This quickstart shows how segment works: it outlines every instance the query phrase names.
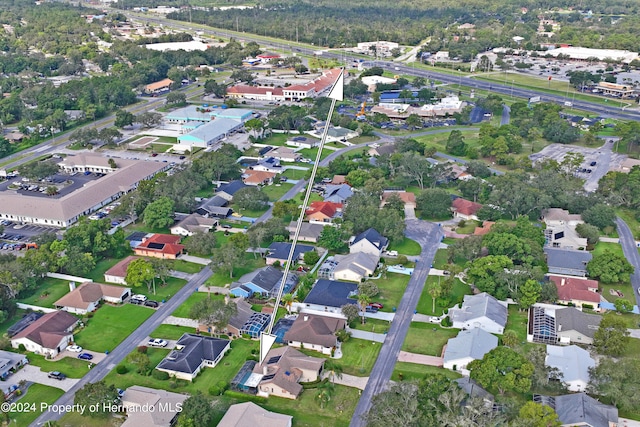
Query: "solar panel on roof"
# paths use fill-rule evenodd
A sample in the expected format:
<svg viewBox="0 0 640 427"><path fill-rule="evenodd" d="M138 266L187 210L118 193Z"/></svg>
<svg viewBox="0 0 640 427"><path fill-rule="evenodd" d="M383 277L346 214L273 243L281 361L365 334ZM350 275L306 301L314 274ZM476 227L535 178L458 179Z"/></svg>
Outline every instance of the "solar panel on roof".
<svg viewBox="0 0 640 427"><path fill-rule="evenodd" d="M164 243L151 242L146 246L151 249L161 250L163 249L165 245Z"/></svg>
<svg viewBox="0 0 640 427"><path fill-rule="evenodd" d="M264 380L269 380L274 378L275 376L275 374L270 374L265 376L261 379Z"/></svg>
<svg viewBox="0 0 640 427"><path fill-rule="evenodd" d="M271 357L268 361L267 364L271 364L276 363L280 360L281 356L273 356L275 357Z"/></svg>

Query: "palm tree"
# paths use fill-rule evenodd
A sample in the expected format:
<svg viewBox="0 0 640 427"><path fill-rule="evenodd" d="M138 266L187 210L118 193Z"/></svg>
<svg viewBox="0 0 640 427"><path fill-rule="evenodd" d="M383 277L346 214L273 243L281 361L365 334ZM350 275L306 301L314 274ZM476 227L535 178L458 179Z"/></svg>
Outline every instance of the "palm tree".
<svg viewBox="0 0 640 427"><path fill-rule="evenodd" d="M342 379L343 369L342 365L333 360L329 359L324 362L324 369L329 375L331 382L334 382L335 378Z"/></svg>
<svg viewBox="0 0 640 427"><path fill-rule="evenodd" d="M362 313L362 324L366 323L365 322L365 317L364 315L367 307L370 302L370 299L368 295L364 294L358 294L358 296L357 301Z"/></svg>
<svg viewBox="0 0 640 427"><path fill-rule="evenodd" d="M291 312L291 308L293 303L298 302L298 300L295 295L291 294L292 293L288 293L282 296L282 303L286 308L289 315Z"/></svg>
<svg viewBox="0 0 640 427"><path fill-rule="evenodd" d="M334 392L335 388L334 384L331 382L323 382L318 387L318 391L315 397L316 401L322 409L329 403Z"/></svg>

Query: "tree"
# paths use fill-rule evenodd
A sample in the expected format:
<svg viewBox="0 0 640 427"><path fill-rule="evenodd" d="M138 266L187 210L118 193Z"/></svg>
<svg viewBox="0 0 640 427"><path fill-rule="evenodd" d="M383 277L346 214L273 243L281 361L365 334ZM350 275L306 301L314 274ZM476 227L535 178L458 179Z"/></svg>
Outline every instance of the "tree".
<svg viewBox="0 0 640 427"><path fill-rule="evenodd" d="M210 426L214 421L216 414L216 410L212 405L210 399L206 397L199 392L197 392L186 399L182 405L182 409L179 413L177 427L187 427Z"/></svg>
<svg viewBox="0 0 640 427"><path fill-rule="evenodd" d="M215 250L213 254L213 264L217 266L220 270L229 272L230 278L233 278L233 268L242 265L244 258L244 254L249 245L247 241L247 247L242 248L230 240L220 248ZM248 239L246 235L242 233L238 233L231 236L241 235Z"/></svg>
<svg viewBox="0 0 640 427"><path fill-rule="evenodd" d="M640 360L633 358L626 358L614 359L605 357L600 360L597 366L589 370L590 376L590 381L587 390L589 394L596 395L606 399L622 411L629 411L636 410L640 405L640 395L637 391L640 387Z"/></svg>
<svg viewBox="0 0 640 427"><path fill-rule="evenodd" d="M114 158L109 158L108 163L110 168L115 169L117 169L117 164Z"/></svg>
<svg viewBox="0 0 640 427"><path fill-rule="evenodd" d="M182 104L186 103L186 96L184 93L180 92L170 92L166 97L166 103L169 104Z"/></svg>
<svg viewBox="0 0 640 427"><path fill-rule="evenodd" d="M143 222L150 227L155 228L162 228L170 226L174 223L174 201L168 197L162 196L147 205L143 212Z"/></svg>
<svg viewBox="0 0 640 427"><path fill-rule="evenodd" d="M358 307L354 304L346 304L341 307L341 312L347 319L347 323L350 324L354 321L359 317L359 312Z"/></svg>
<svg viewBox="0 0 640 427"><path fill-rule="evenodd" d="M477 160L473 160L466 164L466 172L467 172L475 177L480 178L486 178L492 175L492 173L488 166L484 162Z"/></svg>
<svg viewBox="0 0 640 427"><path fill-rule="evenodd" d="M619 298L614 301L614 305L616 309L619 313L628 313L632 311L633 309L633 303L628 300L621 298Z"/></svg>
<svg viewBox="0 0 640 427"><path fill-rule="evenodd" d="M467 264L467 273L468 282L473 284L482 292L486 292L492 295L494 295L496 291L496 286L495 275L505 269L509 269L513 267L513 262L507 256L501 255L489 255L489 256L478 258Z"/></svg>
<svg viewBox="0 0 640 427"><path fill-rule="evenodd" d="M603 317L598 329L594 334L593 343L598 353L609 356L618 356L624 353L629 342L629 333L625 321L619 317L612 314L608 314Z"/></svg>
<svg viewBox="0 0 640 427"><path fill-rule="evenodd" d="M599 229L603 229L608 226L613 226L616 216L615 210L610 206L602 204L597 204L582 213L582 217L585 222L594 226L598 227Z"/></svg>
<svg viewBox="0 0 640 427"><path fill-rule="evenodd" d="M521 393L527 393L531 387L531 379L534 369L534 365L523 356L511 349L507 347L500 346L493 349L484 356L482 360L474 360L467 366L471 372L470 377L475 380L484 387L496 388L502 394L509 390L511 390Z"/></svg>
<svg viewBox="0 0 640 427"><path fill-rule="evenodd" d="M518 417L516 420L516 426L521 427L560 427L562 424L559 419L557 413L549 406L533 402L528 402L522 406L519 412Z"/></svg>
<svg viewBox="0 0 640 427"><path fill-rule="evenodd" d="M45 160L22 164L18 169L21 176L34 180L39 180L52 175L56 173L59 168L57 164L54 160Z"/></svg>
<svg viewBox="0 0 640 427"><path fill-rule="evenodd" d="M524 282L524 284L519 287L518 303L521 310L526 310L534 304L539 301L541 293L541 287L539 283L535 280L529 279Z"/></svg>
<svg viewBox="0 0 640 427"><path fill-rule="evenodd" d="M431 164L426 158L416 154L415 152L404 152L396 161L400 174L409 180L417 183L421 190L424 189L429 180L429 176L432 168Z"/></svg>
<svg viewBox="0 0 640 427"><path fill-rule="evenodd" d="M423 218L446 218L451 216L451 212L450 210L452 201L449 193L443 189L436 188L434 189L427 189L420 192L416 199L416 206Z"/></svg>
<svg viewBox="0 0 640 427"><path fill-rule="evenodd" d="M435 302L438 297L442 294L442 288L439 282L434 280L430 281L427 281L427 291L432 298L432 311L435 315Z"/></svg>
<svg viewBox="0 0 640 427"><path fill-rule="evenodd" d="M118 398L118 392L114 385L108 385L103 381L99 381L94 383L88 383L82 388L75 393L74 404L95 408L87 413L89 416L95 418L107 418L111 413L110 407L114 405Z"/></svg>
<svg viewBox="0 0 640 427"><path fill-rule="evenodd" d="M458 156L463 156L466 152L466 144L464 140L464 136L462 135L461 131L457 130L452 130L448 138L446 145L446 149L447 153Z"/></svg>
<svg viewBox="0 0 640 427"><path fill-rule="evenodd" d="M418 399L421 388L415 382L396 382L391 385L387 391L375 395L372 400L371 408L364 417L368 427L380 427L397 426L416 427L420 425L421 411L421 406Z"/></svg>
<svg viewBox="0 0 640 427"><path fill-rule="evenodd" d="M296 296L290 293L288 293L283 295L281 300L284 305L286 308L288 313L290 314L292 305L294 302L298 302Z"/></svg>
<svg viewBox="0 0 640 427"><path fill-rule="evenodd" d="M587 265L587 270L589 277L600 280L605 283L629 283L630 279L630 275L634 272L634 268L623 255L606 249L601 253L594 255Z"/></svg>
<svg viewBox="0 0 640 427"><path fill-rule="evenodd" d="M114 127L102 128L98 133L97 140L101 141L104 144L114 144L118 139L122 138L122 134Z"/></svg>
<svg viewBox="0 0 640 427"><path fill-rule="evenodd" d="M557 301L558 297L557 287L554 282L548 281L544 281L541 285L541 292L539 301L553 304Z"/></svg>
<svg viewBox="0 0 640 427"><path fill-rule="evenodd" d="M379 295L380 291L377 285L371 281L367 280L368 281L361 282L358 286L358 294L364 295L371 299Z"/></svg>
<svg viewBox="0 0 640 427"><path fill-rule="evenodd" d="M360 292L357 296L358 307L359 307L361 314L361 318L362 324L365 324L365 317L366 309L368 305L371 301L371 297L365 293L360 294Z"/></svg>
<svg viewBox="0 0 640 427"><path fill-rule="evenodd" d="M138 347L137 351L130 353L127 357L127 361L132 364L136 365L136 372L143 375L149 375L149 373L153 368L149 357L146 353L147 347Z"/></svg>
<svg viewBox="0 0 640 427"><path fill-rule="evenodd" d="M152 282L156 275L151 262L143 258L139 258L131 262L127 267L127 272L125 277L125 281L129 286L138 287L146 284L149 289Z"/></svg>
<svg viewBox="0 0 640 427"><path fill-rule="evenodd" d="M135 120L135 116L131 112L124 110L117 110L116 113L116 117L114 122L114 126L118 128L123 128L127 126L131 126Z"/></svg>
<svg viewBox="0 0 640 427"><path fill-rule="evenodd" d="M575 229L578 235L583 238L587 238L587 244L591 246L595 246L599 241L600 233L597 227L593 225L585 223L581 223L576 225Z"/></svg>
<svg viewBox="0 0 640 427"><path fill-rule="evenodd" d="M335 391L335 386L333 382L324 382L318 386L315 398L316 403L320 406L320 408L324 409L331 399Z"/></svg>
<svg viewBox="0 0 640 427"><path fill-rule="evenodd" d="M216 246L217 240L215 233L211 232L200 231L196 231L187 239L185 243L185 247L188 252L207 256L212 255Z"/></svg>
<svg viewBox="0 0 640 427"><path fill-rule="evenodd" d="M161 123L162 119L162 115L160 113L152 112L145 112L136 116L136 122L140 123L146 128L150 128Z"/></svg>
<svg viewBox="0 0 640 427"><path fill-rule="evenodd" d="M207 95L213 94L219 98L224 98L226 94L227 90L227 85L217 83L215 80L210 79L205 82L204 87L204 94Z"/></svg>
<svg viewBox="0 0 640 427"><path fill-rule="evenodd" d="M325 361L323 371L327 373L329 377L331 382L335 382L335 378L341 379L344 370L342 365L336 362L335 359L329 359Z"/></svg>
<svg viewBox="0 0 640 427"><path fill-rule="evenodd" d="M252 210L256 211L261 210L267 207L269 200L268 196L257 188L258 187L246 187L239 190L233 195L233 203L240 209Z"/></svg>
<svg viewBox="0 0 640 427"><path fill-rule="evenodd" d="M508 330L506 331L505 331L502 337L502 341L503 345L513 348L518 345L519 341L519 339L516 332L512 330Z"/></svg>
<svg viewBox="0 0 640 427"><path fill-rule="evenodd" d="M197 320L202 324L212 328L211 332L212 336L216 330L223 330L228 325L229 321L237 312L237 305L232 301L227 302L223 300L206 298L195 303L191 308L189 312L189 318Z"/></svg>
<svg viewBox="0 0 640 427"><path fill-rule="evenodd" d="M313 250L308 252L304 253L303 258L304 264L309 265L314 265L319 261L320 257L316 251L314 250Z"/></svg>
<svg viewBox="0 0 640 427"><path fill-rule="evenodd" d="M412 114L407 117L406 121L406 125L412 130L414 130L422 126L422 121L420 117L416 114Z"/></svg>
<svg viewBox="0 0 640 427"><path fill-rule="evenodd" d="M324 227L318 239L318 245L327 249L333 251L341 252L346 249L346 234L341 228L335 227Z"/></svg>

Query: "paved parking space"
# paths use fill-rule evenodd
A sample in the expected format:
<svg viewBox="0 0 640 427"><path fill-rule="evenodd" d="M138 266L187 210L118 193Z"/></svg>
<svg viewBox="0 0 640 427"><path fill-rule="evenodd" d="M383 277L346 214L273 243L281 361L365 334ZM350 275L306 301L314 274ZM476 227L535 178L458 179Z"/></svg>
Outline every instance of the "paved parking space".
<svg viewBox="0 0 640 427"><path fill-rule="evenodd" d="M32 382L49 386L64 390L65 392L72 388L80 379L75 379L67 378L63 380L48 378L48 372L43 372L39 366L27 365L7 379L7 383L13 383L17 384L23 380L28 382Z"/></svg>
<svg viewBox="0 0 640 427"><path fill-rule="evenodd" d="M107 356L105 353L92 351L87 349L83 349L81 353L77 352L72 352L68 350L62 351L58 355L54 360L59 360L66 357L71 358L78 358L78 355L82 353L88 353L94 356L92 360L86 362L87 364L91 363L94 365L102 361Z"/></svg>

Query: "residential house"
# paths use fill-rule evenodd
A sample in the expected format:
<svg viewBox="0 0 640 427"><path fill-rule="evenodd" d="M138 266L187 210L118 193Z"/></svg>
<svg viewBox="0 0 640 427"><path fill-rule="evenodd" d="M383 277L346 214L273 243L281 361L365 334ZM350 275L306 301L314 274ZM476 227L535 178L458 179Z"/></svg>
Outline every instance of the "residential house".
<svg viewBox="0 0 640 427"><path fill-rule="evenodd" d="M565 305L572 304L577 307L582 308L585 304L599 312L600 306L601 296L598 292L598 281L583 278L569 277L554 275L547 275L548 279L555 284L558 294L558 302Z"/></svg>
<svg viewBox="0 0 640 427"><path fill-rule="evenodd" d="M285 169L281 165L279 160L272 157L265 157L267 158L260 159L256 162L250 165L249 169L260 171L272 172L278 174L284 173Z"/></svg>
<svg viewBox="0 0 640 427"><path fill-rule="evenodd" d="M266 257L266 264L271 265L278 261L283 265L287 262L292 245L291 243L277 242L273 242L268 249ZM294 263L302 261L304 253L315 250L314 246L296 244L293 255L292 260Z"/></svg>
<svg viewBox="0 0 640 427"><path fill-rule="evenodd" d="M217 219L205 217L194 213L189 215L171 227L170 230L171 234L182 236L191 236L197 232L209 233L213 228L214 232L218 224L218 220Z"/></svg>
<svg viewBox="0 0 640 427"><path fill-rule="evenodd" d="M282 281L283 276L283 272L269 265L244 275L235 283L231 287L230 292L233 296L246 298L251 296L256 293L269 298L276 296ZM290 272L285 283L283 293L288 293L294 288L298 281L298 276Z"/></svg>
<svg viewBox="0 0 640 427"><path fill-rule="evenodd" d="M141 244L134 248L134 253L139 256L144 256L165 259L175 259L184 251L184 245L180 245L181 236L162 234L153 234L152 236L143 240Z"/></svg>
<svg viewBox="0 0 640 427"><path fill-rule="evenodd" d="M345 184L334 185L330 184L325 187L323 195L324 202L331 202L340 204L344 204L346 200L350 198L354 194L351 188L348 184L344 183Z"/></svg>
<svg viewBox="0 0 640 427"><path fill-rule="evenodd" d="M197 376L203 367L215 367L230 348L230 341L228 340L186 333L176 342L176 346L155 368L179 379L191 381Z"/></svg>
<svg viewBox="0 0 640 427"><path fill-rule="evenodd" d="M586 267L588 263L592 258L592 254L586 251L558 248L544 247L544 253L546 254L548 269L549 273L554 274L582 277L586 277L587 273Z"/></svg>
<svg viewBox="0 0 640 427"><path fill-rule="evenodd" d="M592 344L595 333L598 330L602 317L598 315L584 313L576 308L554 305L537 303L529 309L529 313L527 341L548 344L557 344L568 345L573 343L587 345Z"/></svg>
<svg viewBox="0 0 640 427"><path fill-rule="evenodd" d="M546 396L534 395L534 401L547 405L554 409L557 414L562 427L571 427L575 426L590 427L615 427L619 426L618 410L615 406L604 404L582 392L580 393L570 394L552 397Z"/></svg>
<svg viewBox="0 0 640 427"><path fill-rule="evenodd" d="M260 333L266 328L270 319L270 315L265 313L260 313L253 311L250 304L243 299L236 299L235 302L237 306L237 313L230 319L225 332L239 338L243 335L248 335L254 339L259 338Z"/></svg>
<svg viewBox="0 0 640 427"><path fill-rule="evenodd" d="M323 316L313 314L303 313L298 316L291 327L284 335L284 340L290 346L298 348L303 348L318 351L326 355L331 355L333 350L338 346L338 341L335 335L337 331L345 329L346 322L343 318Z"/></svg>
<svg viewBox="0 0 640 427"><path fill-rule="evenodd" d="M73 340L73 336L72 332L79 321L76 317L64 311L55 311L44 315L17 334L11 338L11 344L13 348L19 348L22 343L26 350L52 358L56 356L68 346Z"/></svg>
<svg viewBox="0 0 640 427"><path fill-rule="evenodd" d="M353 304L357 305L357 293L358 285L354 283L335 281L324 279L319 279L315 284L307 296L302 303L293 303L293 310L300 309L306 311L327 312L332 313L341 314L341 306L349 304Z"/></svg>
<svg viewBox="0 0 640 427"><path fill-rule="evenodd" d="M346 183L346 176L344 175L334 175L330 183L330 184L334 185L338 185Z"/></svg>
<svg viewBox="0 0 640 427"><path fill-rule="evenodd" d="M229 203L230 199L229 200L223 197L217 195L211 198L210 198L205 201L196 209L195 213L208 218L217 218L221 219L226 218L232 213L232 209L225 206Z"/></svg>
<svg viewBox="0 0 640 427"><path fill-rule="evenodd" d="M590 379L589 369L596 366L594 359L590 356L589 352L575 345L563 346L547 345L545 364L550 368L554 368L558 370L559 378L566 384L568 391L577 392L585 391Z"/></svg>
<svg viewBox="0 0 640 427"><path fill-rule="evenodd" d="M243 183L249 186L255 186L270 185L273 181L273 179L277 174L273 172L262 171L258 170L247 169L242 175L242 179Z"/></svg>
<svg viewBox="0 0 640 427"><path fill-rule="evenodd" d="M26 356L21 354L0 350L0 381L6 381L8 377L14 373L23 366L29 363L29 362Z"/></svg>
<svg viewBox="0 0 640 427"><path fill-rule="evenodd" d="M317 243L320 236L324 227L323 225L306 222L301 223L301 227L298 238L299 241ZM297 226L297 221L291 221L287 228L290 236L290 240L292 240L294 236Z"/></svg>
<svg viewBox="0 0 640 427"><path fill-rule="evenodd" d="M24 314L22 318L17 322L10 326L7 331L7 335L11 338L23 330L41 317L42 317L43 313L33 312L29 312Z"/></svg>
<svg viewBox="0 0 640 427"><path fill-rule="evenodd" d="M252 402L242 403L231 405L223 417L217 425L217 427L292 427L292 416L268 411Z"/></svg>
<svg viewBox="0 0 640 427"><path fill-rule="evenodd" d="M390 241L372 228L370 228L356 236L351 240L349 249L350 253L363 252L371 254L380 257L387 247Z"/></svg>
<svg viewBox="0 0 640 427"><path fill-rule="evenodd" d="M384 207L387 203L390 198L396 196L401 200L406 207L410 207L415 208L416 206L416 198L414 193L404 191L388 190L384 190L381 199L381 203L380 207Z"/></svg>
<svg viewBox="0 0 640 427"><path fill-rule="evenodd" d="M299 396L303 389L299 382L310 382L318 379L323 368L325 359L308 356L289 346L271 349L262 363L255 366L253 372L262 375L257 389L260 396L266 397L273 395L284 398L295 399Z"/></svg>
<svg viewBox="0 0 640 427"><path fill-rule="evenodd" d="M447 369L461 371L466 368L468 364L474 360L481 360L485 354L498 346L498 338L490 333L480 328L475 328L468 330L463 330L454 338L449 339L444 351L443 360L443 367Z"/></svg>
<svg viewBox="0 0 640 427"><path fill-rule="evenodd" d="M6 139L9 143L13 144L14 143L20 142L27 136L21 132L17 131L13 131L4 135L4 139Z"/></svg>
<svg viewBox="0 0 640 427"><path fill-rule="evenodd" d="M587 239L579 236L575 230L575 226L584 222L579 214L570 214L567 210L556 208L551 208L543 211L542 215L542 219L545 223L547 227L544 231L547 244L552 247L571 249L578 249L587 247Z"/></svg>
<svg viewBox="0 0 640 427"><path fill-rule="evenodd" d="M135 385L126 389L121 399L121 403L125 410L128 418L121 425L121 427L137 427L141 426L150 427L170 427L176 424L177 418L181 411L183 403L189 395L176 393Z"/></svg>
<svg viewBox="0 0 640 427"><path fill-rule="evenodd" d="M220 185L216 190L216 195L228 201L232 201L234 196L236 192L243 188L248 186L239 180L235 180L228 183Z"/></svg>
<svg viewBox="0 0 640 427"><path fill-rule="evenodd" d="M554 227L568 225L575 228L576 225L584 223L582 219L580 214L571 214L566 210L559 208L551 208L543 210L542 215L542 219L547 226Z"/></svg>
<svg viewBox="0 0 640 427"><path fill-rule="evenodd" d="M303 149L310 149L316 147L320 141L316 139L303 136L297 136L286 140L286 145L292 146Z"/></svg>
<svg viewBox="0 0 640 427"><path fill-rule="evenodd" d="M364 252L356 252L346 255L336 255L334 258L337 263L330 278L337 280L344 280L358 282L365 278L369 277L373 274L377 267L380 257L370 253Z"/></svg>
<svg viewBox="0 0 640 427"><path fill-rule="evenodd" d="M145 86L144 92L148 94L158 93L164 91L164 90L168 90L173 82L171 79L165 78L165 79L149 84Z"/></svg>
<svg viewBox="0 0 640 427"><path fill-rule="evenodd" d="M83 315L96 310L101 301L105 301L114 304L120 304L131 295L131 289L120 286L109 285L91 282L85 282L76 288L74 284L69 284L72 290L53 304L57 308L71 313Z"/></svg>
<svg viewBox="0 0 640 427"><path fill-rule="evenodd" d="M123 285L127 285L125 278L126 278L127 270L130 263L135 260L139 258L135 256L129 256L116 264L104 273L105 282L118 284Z"/></svg>
<svg viewBox="0 0 640 427"><path fill-rule="evenodd" d="M452 210L454 214L454 218L459 218L465 220L478 220L477 213L482 206L481 204L474 202L459 197L452 201Z"/></svg>
<svg viewBox="0 0 640 427"><path fill-rule="evenodd" d="M483 388L475 381L466 376L454 380L461 389L470 397L477 397L483 399L487 404L491 404L494 400L494 396Z"/></svg>
<svg viewBox="0 0 640 427"><path fill-rule="evenodd" d="M475 295L465 295L461 308L455 307L449 310L449 316L453 324L453 328L462 329L481 328L487 332L495 334L502 334L506 325L507 319L507 303L498 300L485 292Z"/></svg>
<svg viewBox="0 0 640 427"><path fill-rule="evenodd" d="M328 225L332 224L334 219L341 218L343 205L341 203L337 203L326 201L315 201L310 204L305 213L309 222L313 224L324 224Z"/></svg>
<svg viewBox="0 0 640 427"><path fill-rule="evenodd" d="M281 146L274 147L274 148L264 155L264 157L271 157L276 159L282 162L298 162L302 158L301 154L290 148Z"/></svg>
<svg viewBox="0 0 640 427"><path fill-rule="evenodd" d="M390 155L394 153L395 153L396 148L394 143L386 143L388 144L384 144L377 146L373 146L368 150L368 154L372 157L377 157L383 155Z"/></svg>

